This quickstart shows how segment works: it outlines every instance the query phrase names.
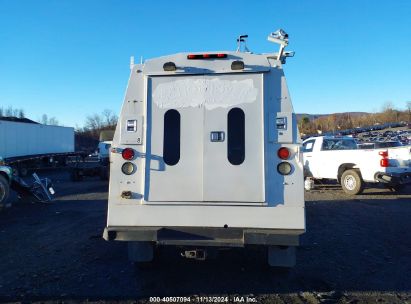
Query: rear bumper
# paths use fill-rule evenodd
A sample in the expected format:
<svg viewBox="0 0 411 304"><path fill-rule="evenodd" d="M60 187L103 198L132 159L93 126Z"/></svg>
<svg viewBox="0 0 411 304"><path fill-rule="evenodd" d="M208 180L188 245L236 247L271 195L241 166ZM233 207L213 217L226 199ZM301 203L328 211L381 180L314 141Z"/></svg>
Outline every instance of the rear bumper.
<svg viewBox="0 0 411 304"><path fill-rule="evenodd" d="M392 185L400 185L411 184L411 172L395 173L378 172L376 175L375 179L379 182Z"/></svg>
<svg viewBox="0 0 411 304"><path fill-rule="evenodd" d="M243 247L246 245L266 245L295 246L299 246L299 236L306 231L298 229L271 229L237 228L211 228L189 227L106 227L104 231L103 238L108 241L116 240L121 241L144 241L152 242L158 245L193 246L211 246L234 247Z"/></svg>

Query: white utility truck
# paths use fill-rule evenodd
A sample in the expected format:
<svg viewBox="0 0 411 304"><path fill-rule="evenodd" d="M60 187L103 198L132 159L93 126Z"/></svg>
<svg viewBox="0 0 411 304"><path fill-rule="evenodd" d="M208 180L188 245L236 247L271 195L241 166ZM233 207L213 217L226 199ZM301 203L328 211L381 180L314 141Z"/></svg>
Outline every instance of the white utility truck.
<svg viewBox="0 0 411 304"><path fill-rule="evenodd" d="M288 34L280 30L269 35L269 40L281 45L278 53L254 54L247 51L244 35L238 38L239 50L195 53L181 53L148 60L143 64L131 64L131 72L119 121L112 143L107 225L104 232L105 240L129 241L129 258L136 263L152 261L154 248L159 245L181 246L183 257L205 259L210 248L243 247L250 245L260 245L268 248L268 263L273 266L293 266L295 262L295 248L299 243L299 236L305 232L303 169L298 129L282 66L286 58L293 54L283 51L288 42Z"/></svg>
<svg viewBox="0 0 411 304"><path fill-rule="evenodd" d="M100 132L100 140L97 147L96 152L96 154L100 162L101 162L108 165L109 163L110 152L112 143L112 141L114 134L114 130L104 130Z"/></svg>
<svg viewBox="0 0 411 304"><path fill-rule="evenodd" d="M350 137L343 137L321 136L307 139L303 142L303 155L305 176L317 179L333 179L338 181L346 193L354 195L361 193L367 183L381 183L388 187L398 191L403 189L405 185L411 183L411 146L403 146L390 148L376 149L359 149L355 140Z"/></svg>

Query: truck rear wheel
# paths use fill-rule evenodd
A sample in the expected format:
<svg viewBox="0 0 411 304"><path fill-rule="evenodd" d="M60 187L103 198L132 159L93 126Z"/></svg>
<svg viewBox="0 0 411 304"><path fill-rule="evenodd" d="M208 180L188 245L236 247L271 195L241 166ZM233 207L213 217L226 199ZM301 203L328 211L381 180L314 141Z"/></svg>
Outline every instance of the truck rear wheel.
<svg viewBox="0 0 411 304"><path fill-rule="evenodd" d="M268 246L267 250L267 254L268 262L269 266L278 268L282 268L283 270L294 267L296 263L296 251L294 246Z"/></svg>
<svg viewBox="0 0 411 304"><path fill-rule="evenodd" d="M8 197L9 193L9 184L5 177L1 175L0 176L0 204L4 203Z"/></svg>
<svg viewBox="0 0 411 304"><path fill-rule="evenodd" d="M139 241L135 241L133 242L128 242L128 257L130 262L138 263L145 264L143 263L148 263L152 261L154 257L154 245L150 242Z"/></svg>
<svg viewBox="0 0 411 304"><path fill-rule="evenodd" d="M341 185L345 193L349 194L350 195L355 195L359 194L363 191L364 183L361 176L360 172L357 170L347 170L342 174L341 179Z"/></svg>

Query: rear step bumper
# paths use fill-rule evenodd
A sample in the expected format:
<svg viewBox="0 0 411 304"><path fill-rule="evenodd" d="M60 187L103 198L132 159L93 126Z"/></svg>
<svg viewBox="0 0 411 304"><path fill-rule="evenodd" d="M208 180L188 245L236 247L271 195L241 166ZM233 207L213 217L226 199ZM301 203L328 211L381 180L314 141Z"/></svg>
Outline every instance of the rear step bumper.
<svg viewBox="0 0 411 304"><path fill-rule="evenodd" d="M379 182L388 184L393 185L397 185L410 184L411 182L411 172L398 173L394 173L378 172L375 177Z"/></svg>
<svg viewBox="0 0 411 304"><path fill-rule="evenodd" d="M209 228L187 227L106 227L104 231L103 238L108 241L116 240L121 241L146 241L155 243L159 245L194 246L212 246L235 247L243 247L246 245L266 245L295 246L299 246L299 236L305 232L304 230L297 230L263 229L241 228Z"/></svg>

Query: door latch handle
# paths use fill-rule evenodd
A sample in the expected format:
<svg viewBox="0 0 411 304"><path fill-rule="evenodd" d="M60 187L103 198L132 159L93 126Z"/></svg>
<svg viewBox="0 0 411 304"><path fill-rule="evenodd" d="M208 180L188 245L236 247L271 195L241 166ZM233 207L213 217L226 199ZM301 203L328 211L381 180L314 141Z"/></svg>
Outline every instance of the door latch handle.
<svg viewBox="0 0 411 304"><path fill-rule="evenodd" d="M224 142L225 138L225 133L222 131L212 131L210 134L210 141L213 142Z"/></svg>

